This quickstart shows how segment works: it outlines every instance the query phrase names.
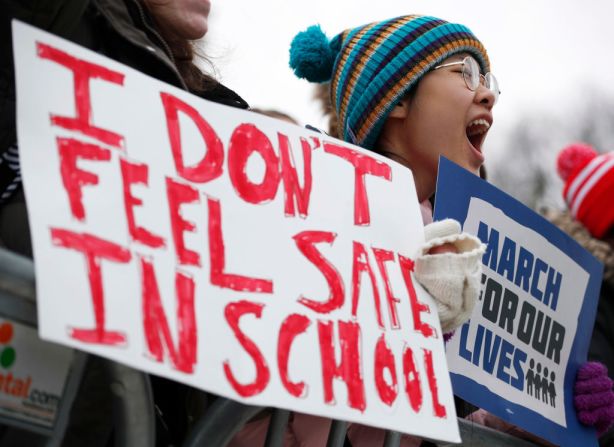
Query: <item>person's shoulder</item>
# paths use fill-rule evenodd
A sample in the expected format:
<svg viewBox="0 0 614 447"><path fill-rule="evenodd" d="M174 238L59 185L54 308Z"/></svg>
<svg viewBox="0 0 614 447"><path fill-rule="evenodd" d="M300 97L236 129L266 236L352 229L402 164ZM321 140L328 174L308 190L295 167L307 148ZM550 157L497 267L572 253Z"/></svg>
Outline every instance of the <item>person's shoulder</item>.
<svg viewBox="0 0 614 447"><path fill-rule="evenodd" d="M583 241L587 241L593 238L583 224L574 218L568 210L560 210L552 208L543 208L540 212L548 221L556 226L578 242L582 243Z"/></svg>

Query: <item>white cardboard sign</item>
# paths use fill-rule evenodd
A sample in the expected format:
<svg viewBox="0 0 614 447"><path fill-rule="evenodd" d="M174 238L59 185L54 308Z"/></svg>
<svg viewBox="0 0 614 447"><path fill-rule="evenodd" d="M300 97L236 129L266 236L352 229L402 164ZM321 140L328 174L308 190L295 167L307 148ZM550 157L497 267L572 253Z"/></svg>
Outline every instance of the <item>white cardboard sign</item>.
<svg viewBox="0 0 614 447"><path fill-rule="evenodd" d="M436 306L412 277L413 256L424 237L413 181L409 171L385 158L318 133L252 113L205 101L90 51L16 21L13 25L17 83L19 147L35 254L40 335L44 338L109 358L199 388L251 404L272 406L362 423L446 441L460 441Z"/></svg>

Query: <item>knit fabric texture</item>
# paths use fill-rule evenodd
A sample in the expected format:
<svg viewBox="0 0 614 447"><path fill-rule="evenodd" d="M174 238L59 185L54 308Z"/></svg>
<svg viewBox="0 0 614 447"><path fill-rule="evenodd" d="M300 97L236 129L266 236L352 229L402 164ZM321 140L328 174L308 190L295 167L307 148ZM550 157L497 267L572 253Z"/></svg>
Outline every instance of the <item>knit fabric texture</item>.
<svg viewBox="0 0 614 447"><path fill-rule="evenodd" d="M435 300L443 333L451 332L468 320L473 310L479 291L479 284L482 268L481 260L485 247L477 238L469 234L460 232L460 225L455 220L448 219L430 224L425 227L426 242L416 257L414 274L416 279L429 293ZM427 254L430 249L448 243L454 245L458 252L452 253Z"/></svg>
<svg viewBox="0 0 614 447"><path fill-rule="evenodd" d="M563 197L569 208L572 215L585 226L594 237L600 238L606 234L608 230L614 226L614 206L612 206L612 197L614 193L614 152L599 155L591 146L583 144L573 144L562 149L558 156L557 162L559 174L564 181Z"/></svg>
<svg viewBox="0 0 614 447"><path fill-rule="evenodd" d="M613 381L608 377L607 367L601 363L597 362L587 362L581 366L577 374L576 381L574 388L574 403L579 421L585 425L594 426L599 434L605 433L614 421L614 393L612 390Z"/></svg>
<svg viewBox="0 0 614 447"><path fill-rule="evenodd" d="M373 149L386 118L392 109L426 73L452 55L465 52L475 58L484 74L488 72L490 64L485 48L467 27L428 16L408 15L364 25L344 31L331 40L328 48L324 48L323 31L318 27L311 27L294 38L290 50L290 64L297 76L313 82L330 82L331 101L338 116L338 133L342 139L369 149ZM322 74L327 71L331 74L327 77Z"/></svg>

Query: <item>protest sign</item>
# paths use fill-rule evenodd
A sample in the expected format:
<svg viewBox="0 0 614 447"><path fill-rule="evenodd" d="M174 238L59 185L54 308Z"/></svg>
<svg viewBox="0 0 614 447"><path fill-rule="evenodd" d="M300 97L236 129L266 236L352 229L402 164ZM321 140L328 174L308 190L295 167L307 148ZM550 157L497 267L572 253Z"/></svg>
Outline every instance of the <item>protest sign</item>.
<svg viewBox="0 0 614 447"><path fill-rule="evenodd" d="M119 361L140 369L247 403L278 407L373 425L442 440L459 441L459 435L435 303L412 278L413 257L423 240L423 230L411 172L385 158L318 133L256 114L209 102L80 47L26 25L14 22L19 145L36 265L38 311L41 337Z"/></svg>
<svg viewBox="0 0 614 447"><path fill-rule="evenodd" d="M450 217L461 222L464 231L478 236L486 246L480 296L469 321L462 326L447 344L446 351L455 394L526 430L560 445L581 446L597 445L594 430L581 426L576 417L573 405L573 386L577 369L585 361L595 316L603 268L597 260L572 239L542 217L498 189L442 157L438 173L435 219Z"/></svg>
<svg viewBox="0 0 614 447"><path fill-rule="evenodd" d="M5 424L11 424L17 422L32 424L47 428L53 428L74 352L70 349L40 340L36 330L14 321L0 319L0 421Z"/></svg>

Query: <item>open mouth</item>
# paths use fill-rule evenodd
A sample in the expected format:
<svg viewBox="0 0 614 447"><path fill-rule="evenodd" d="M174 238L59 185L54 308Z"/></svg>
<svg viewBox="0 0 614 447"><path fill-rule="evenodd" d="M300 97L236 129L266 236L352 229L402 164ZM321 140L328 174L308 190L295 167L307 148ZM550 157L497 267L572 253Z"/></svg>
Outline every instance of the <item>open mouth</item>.
<svg viewBox="0 0 614 447"><path fill-rule="evenodd" d="M477 151L481 153L481 148L484 141L487 133L490 127L490 123L484 119L476 119L469 123L466 129L466 134L468 139L471 144Z"/></svg>

